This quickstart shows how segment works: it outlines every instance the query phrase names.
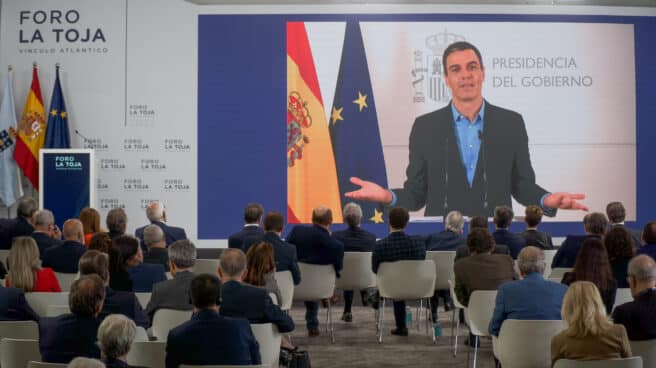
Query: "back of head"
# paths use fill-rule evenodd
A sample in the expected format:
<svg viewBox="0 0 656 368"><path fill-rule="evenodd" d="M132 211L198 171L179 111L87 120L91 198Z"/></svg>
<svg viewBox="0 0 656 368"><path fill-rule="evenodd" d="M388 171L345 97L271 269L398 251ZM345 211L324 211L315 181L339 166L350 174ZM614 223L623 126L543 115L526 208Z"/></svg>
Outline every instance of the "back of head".
<svg viewBox="0 0 656 368"><path fill-rule="evenodd" d="M86 207L80 212L79 219L83 223L84 232L85 234L96 233L100 231L100 213L95 209L90 207Z"/></svg>
<svg viewBox="0 0 656 368"><path fill-rule="evenodd" d="M593 283L586 281L577 281L570 285L564 297L561 312L563 319L567 322L568 326L566 333L568 336L580 338L588 336L597 336L601 332L609 328L612 324L606 315L606 310L603 303L598 289Z"/></svg>
<svg viewBox="0 0 656 368"><path fill-rule="evenodd" d="M615 202L610 202L606 207L606 214L610 223L615 224L624 222L626 215L626 211L622 203L617 201Z"/></svg>
<svg viewBox="0 0 656 368"><path fill-rule="evenodd" d="M182 269L190 268L194 266L197 256L197 251L195 245L189 240L185 239L176 241L171 244L168 249L168 255L169 259L177 268Z"/></svg>
<svg viewBox="0 0 656 368"><path fill-rule="evenodd" d="M629 262L628 267L628 272L627 272L630 277L635 277L636 281L640 282L645 283L651 282L652 283L656 282L656 262L650 256L642 254L635 257Z"/></svg>
<svg viewBox="0 0 656 368"><path fill-rule="evenodd" d="M400 230L405 229L409 221L409 213L407 209L400 207L395 207L390 210L388 217L389 219L389 226L393 229Z"/></svg>
<svg viewBox="0 0 656 368"><path fill-rule="evenodd" d="M467 247L470 253L482 254L491 252L494 247L494 240L491 234L487 229L479 228L475 228L470 230L466 240Z"/></svg>
<svg viewBox="0 0 656 368"><path fill-rule="evenodd" d="M469 227L471 232L472 229L478 228L489 229L488 220L486 217L480 216L476 216L471 218Z"/></svg>
<svg viewBox="0 0 656 368"><path fill-rule="evenodd" d="M267 213L264 219L264 227L265 231L270 232L276 232L278 233L282 232L284 225L284 218L282 213L276 211L272 211Z"/></svg>
<svg viewBox="0 0 656 368"><path fill-rule="evenodd" d="M247 274L244 280L246 283L257 286L265 286L265 275L275 271L275 263L273 245L267 242L261 241L249 247L246 255L247 261Z"/></svg>
<svg viewBox="0 0 656 368"><path fill-rule="evenodd" d="M112 247L118 251L123 262L126 262L137 254L139 249L139 240L133 236L127 235L122 235L117 237L112 240Z"/></svg>
<svg viewBox="0 0 656 368"><path fill-rule="evenodd" d="M445 225L446 229L460 234L463 230L464 224L464 218L462 214L458 211L451 211L446 215Z"/></svg>
<svg viewBox="0 0 656 368"><path fill-rule="evenodd" d="M600 239L591 238L585 240L582 244L575 261L574 272L576 280L592 282L601 289L607 289L611 288L614 282L614 278L608 257L608 254L605 247Z"/></svg>
<svg viewBox="0 0 656 368"><path fill-rule="evenodd" d="M192 278L191 287L191 297L193 306L198 309L205 309L213 307L220 304L220 284L219 280L216 276L207 274L202 274Z"/></svg>
<svg viewBox="0 0 656 368"><path fill-rule="evenodd" d="M125 233L127 224L127 216L125 212L122 208L114 208L108 212L106 220L106 224L109 231L113 233L121 234Z"/></svg>
<svg viewBox="0 0 656 368"><path fill-rule="evenodd" d="M37 201L33 198L29 197L24 197L19 199L16 211L17 211L17 216L27 219L31 219L34 213L37 211L38 207Z"/></svg>
<svg viewBox="0 0 656 368"><path fill-rule="evenodd" d="M501 228L503 229L507 228L511 225L514 215L512 208L508 206L503 205L501 206L497 206L494 211L494 223L497 228Z"/></svg>
<svg viewBox="0 0 656 368"><path fill-rule="evenodd" d="M644 226L642 235L643 241L647 244L656 244L656 221L650 221Z"/></svg>
<svg viewBox="0 0 656 368"><path fill-rule="evenodd" d="M55 225L55 221L54 214L49 210L45 209L41 210L35 212L32 217L33 219L33 224L36 230L45 231L49 230L51 226Z"/></svg>
<svg viewBox="0 0 656 368"><path fill-rule="evenodd" d="M528 226L533 228L538 226L542 219L543 215L543 211L539 206L533 205L528 205L525 210L525 221Z"/></svg>
<svg viewBox="0 0 656 368"><path fill-rule="evenodd" d="M146 214L149 221L153 222L158 221L162 221L164 218L165 209L164 205L160 202L158 201L154 201L150 203L146 209Z"/></svg>
<svg viewBox="0 0 656 368"><path fill-rule="evenodd" d="M35 241L32 237L24 236L14 238L8 257L8 264L11 265L8 273L11 286L23 289L25 291L30 291L34 288L35 280L34 271L40 268L39 250Z"/></svg>
<svg viewBox="0 0 656 368"><path fill-rule="evenodd" d="M105 356L111 359L116 359L127 355L136 336L136 325L132 320L121 314L111 314L104 319L100 325L97 332L97 339L101 350Z"/></svg>
<svg viewBox="0 0 656 368"><path fill-rule="evenodd" d="M107 254L96 250L87 250L81 257L78 264L78 268L81 275L85 275L96 274L106 283L109 278L109 258Z"/></svg>
<svg viewBox="0 0 656 368"><path fill-rule="evenodd" d="M517 264L520 271L523 275L527 275L531 273L536 273L543 274L546 266L544 253L541 249L534 246L527 246L522 249L519 254L517 260Z"/></svg>
<svg viewBox="0 0 656 368"><path fill-rule="evenodd" d="M331 225L333 221L332 212L330 208L323 206L319 206L321 207L314 208L312 214L312 223L318 225L326 227Z"/></svg>
<svg viewBox="0 0 656 368"><path fill-rule="evenodd" d="M628 258L632 258L635 254L635 243L630 233L623 227L614 227L605 234L603 242L607 250L609 261L613 261Z"/></svg>
<svg viewBox="0 0 656 368"><path fill-rule="evenodd" d="M348 224L349 227L360 227L361 221L363 215L361 207L357 203L349 202L344 206L343 213L344 222Z"/></svg>
<svg viewBox="0 0 656 368"><path fill-rule="evenodd" d="M65 240L72 240L80 242L84 242L84 233L83 226L80 220L76 219L69 219L64 222L62 234Z"/></svg>
<svg viewBox="0 0 656 368"><path fill-rule="evenodd" d="M149 247L154 244L157 244L165 241L163 232L161 228L157 225L151 224L144 228L143 236L145 245Z"/></svg>
<svg viewBox="0 0 656 368"><path fill-rule="evenodd" d="M262 205L255 203L249 203L246 207L244 211L244 222L248 224L259 224L264 211Z"/></svg>
<svg viewBox="0 0 656 368"><path fill-rule="evenodd" d="M602 236L605 232L608 226L608 222L605 215L601 213L597 212L592 212L584 216L584 224L586 231L591 234Z"/></svg>
<svg viewBox="0 0 656 368"><path fill-rule="evenodd" d="M74 281L71 287L69 297L69 306L72 313L80 316L91 317L95 316L98 311L102 308L105 296L105 287L102 279L97 274L93 274L89 275L84 275Z"/></svg>
<svg viewBox="0 0 656 368"><path fill-rule="evenodd" d="M112 240L108 234L103 232L95 233L91 238L89 242L88 249L91 250L97 250L103 253L109 254L110 249L112 244Z"/></svg>
<svg viewBox="0 0 656 368"><path fill-rule="evenodd" d="M67 366L67 368L105 368L105 364L99 360L95 359L88 358L82 357L75 357Z"/></svg>
<svg viewBox="0 0 656 368"><path fill-rule="evenodd" d="M231 277L240 277L243 273L246 268L246 257L244 253L239 249L229 248L224 250L220 258L220 269L224 276Z"/></svg>

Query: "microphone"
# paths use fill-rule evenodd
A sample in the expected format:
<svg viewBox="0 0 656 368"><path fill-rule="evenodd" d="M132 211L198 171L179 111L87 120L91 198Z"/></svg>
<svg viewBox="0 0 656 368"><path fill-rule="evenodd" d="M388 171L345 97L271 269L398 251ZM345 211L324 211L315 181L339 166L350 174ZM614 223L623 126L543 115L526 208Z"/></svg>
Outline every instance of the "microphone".
<svg viewBox="0 0 656 368"><path fill-rule="evenodd" d="M445 179L444 202L443 206L444 208L444 216L446 216L448 208L448 190L449 178L448 174L449 168L449 140L448 136L446 137L445 138L445 159L444 163L445 169L445 176L444 174Z"/></svg>
<svg viewBox="0 0 656 368"><path fill-rule="evenodd" d="M485 137L483 130L478 130L478 137L480 141L480 145L482 164L482 172L484 188L484 192L483 205L484 209L488 209L488 183L486 169L485 141L484 139Z"/></svg>
<svg viewBox="0 0 656 368"><path fill-rule="evenodd" d="M91 141L88 138L83 135L76 129L74 131L76 135L80 136L85 142Z"/></svg>

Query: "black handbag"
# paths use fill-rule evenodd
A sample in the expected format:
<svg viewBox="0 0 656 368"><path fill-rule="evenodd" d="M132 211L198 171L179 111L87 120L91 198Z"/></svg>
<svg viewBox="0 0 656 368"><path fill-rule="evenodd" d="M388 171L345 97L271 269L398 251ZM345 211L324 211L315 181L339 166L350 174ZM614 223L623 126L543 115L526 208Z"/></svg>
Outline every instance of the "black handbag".
<svg viewBox="0 0 656 368"><path fill-rule="evenodd" d="M293 351L284 350L284 348L281 352L280 363L283 366L289 368L311 368L309 353L306 351L301 351L297 350Z"/></svg>

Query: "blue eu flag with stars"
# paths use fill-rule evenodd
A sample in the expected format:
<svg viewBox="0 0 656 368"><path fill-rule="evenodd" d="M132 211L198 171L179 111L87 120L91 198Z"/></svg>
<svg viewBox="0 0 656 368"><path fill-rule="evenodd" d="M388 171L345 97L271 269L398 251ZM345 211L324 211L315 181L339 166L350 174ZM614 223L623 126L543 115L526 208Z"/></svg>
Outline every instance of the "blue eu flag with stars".
<svg viewBox="0 0 656 368"><path fill-rule="evenodd" d="M51 100L50 108L48 112L48 117L46 134L44 148L70 148L70 137L68 123L68 117L60 82L59 73L59 68L57 65L56 70L56 78Z"/></svg>

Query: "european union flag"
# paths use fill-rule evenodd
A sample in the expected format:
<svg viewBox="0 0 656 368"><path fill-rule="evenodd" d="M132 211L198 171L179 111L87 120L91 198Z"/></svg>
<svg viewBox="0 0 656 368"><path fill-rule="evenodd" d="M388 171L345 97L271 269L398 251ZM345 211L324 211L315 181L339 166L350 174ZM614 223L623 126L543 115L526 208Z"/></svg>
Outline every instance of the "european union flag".
<svg viewBox="0 0 656 368"><path fill-rule="evenodd" d="M44 148L70 148L70 137L68 123L68 118L63 95L61 88L59 76L59 65L56 68L56 78L51 100L50 109L48 112L48 117L46 134Z"/></svg>
<svg viewBox="0 0 656 368"><path fill-rule="evenodd" d="M375 182L384 188L388 188L385 164L377 118L376 110L367 62L359 23L355 21L348 21L346 27L344 42L339 72L329 125L341 196L343 206L352 199L345 198L343 193L359 189L359 187L351 183L349 178L354 176L364 180ZM378 203L356 201L363 209L363 222L368 221L379 223L384 222Z"/></svg>

